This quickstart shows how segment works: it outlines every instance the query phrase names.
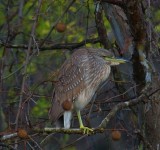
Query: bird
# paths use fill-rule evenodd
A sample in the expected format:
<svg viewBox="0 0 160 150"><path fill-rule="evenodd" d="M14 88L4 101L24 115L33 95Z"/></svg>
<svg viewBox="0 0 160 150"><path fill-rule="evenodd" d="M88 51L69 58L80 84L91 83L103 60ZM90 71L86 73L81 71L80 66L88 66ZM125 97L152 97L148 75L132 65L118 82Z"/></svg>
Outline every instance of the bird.
<svg viewBox="0 0 160 150"><path fill-rule="evenodd" d="M78 117L80 129L82 130L84 134L89 134L88 133L93 131L92 129L85 126L83 124L80 111L84 109L87 104L92 100L92 98L99 87L101 85L107 80L110 74L111 70L111 66L120 65L118 64L124 63L127 61L123 59L116 59L111 51L101 48L81 48L74 50L74 51L70 57L70 58L65 61L59 70L58 76L54 86L54 91L51 102L51 106L49 112L49 118L53 124L55 122L63 115L64 121L64 128L69 129L71 125L71 124L72 115L73 111L76 111Z"/></svg>

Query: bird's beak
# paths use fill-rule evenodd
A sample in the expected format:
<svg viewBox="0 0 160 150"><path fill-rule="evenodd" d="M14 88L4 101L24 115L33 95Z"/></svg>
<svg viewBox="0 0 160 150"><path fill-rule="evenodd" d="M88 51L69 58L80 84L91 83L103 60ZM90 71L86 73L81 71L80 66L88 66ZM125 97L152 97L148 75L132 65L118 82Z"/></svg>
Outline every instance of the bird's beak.
<svg viewBox="0 0 160 150"><path fill-rule="evenodd" d="M122 64L130 61L124 59L111 57L105 57L104 59L109 62L112 64L110 65L117 65Z"/></svg>

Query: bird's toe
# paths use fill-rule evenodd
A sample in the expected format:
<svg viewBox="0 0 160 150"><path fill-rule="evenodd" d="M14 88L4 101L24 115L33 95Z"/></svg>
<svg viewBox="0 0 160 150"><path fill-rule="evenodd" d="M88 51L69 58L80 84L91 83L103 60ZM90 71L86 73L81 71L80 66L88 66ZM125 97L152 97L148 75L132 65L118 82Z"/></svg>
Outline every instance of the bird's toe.
<svg viewBox="0 0 160 150"><path fill-rule="evenodd" d="M93 133L93 129L83 126L79 128L83 131L83 134L89 134Z"/></svg>

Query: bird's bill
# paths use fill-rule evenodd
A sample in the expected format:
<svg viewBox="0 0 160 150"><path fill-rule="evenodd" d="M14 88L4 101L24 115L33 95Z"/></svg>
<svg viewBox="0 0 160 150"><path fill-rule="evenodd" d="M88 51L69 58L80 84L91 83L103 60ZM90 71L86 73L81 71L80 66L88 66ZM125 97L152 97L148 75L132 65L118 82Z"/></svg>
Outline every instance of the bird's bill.
<svg viewBox="0 0 160 150"><path fill-rule="evenodd" d="M128 62L128 61L124 59L112 58L106 57L104 58L107 62L108 60L112 65L112 63L115 64L120 64Z"/></svg>

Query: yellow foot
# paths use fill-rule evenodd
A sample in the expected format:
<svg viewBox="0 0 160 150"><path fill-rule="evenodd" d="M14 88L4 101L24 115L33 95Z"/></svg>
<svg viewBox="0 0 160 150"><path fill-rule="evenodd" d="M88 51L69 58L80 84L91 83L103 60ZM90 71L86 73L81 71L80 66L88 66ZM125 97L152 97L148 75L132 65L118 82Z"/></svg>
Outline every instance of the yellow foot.
<svg viewBox="0 0 160 150"><path fill-rule="evenodd" d="M88 134L93 133L93 129L83 126L81 126L80 129L83 130L83 134Z"/></svg>

